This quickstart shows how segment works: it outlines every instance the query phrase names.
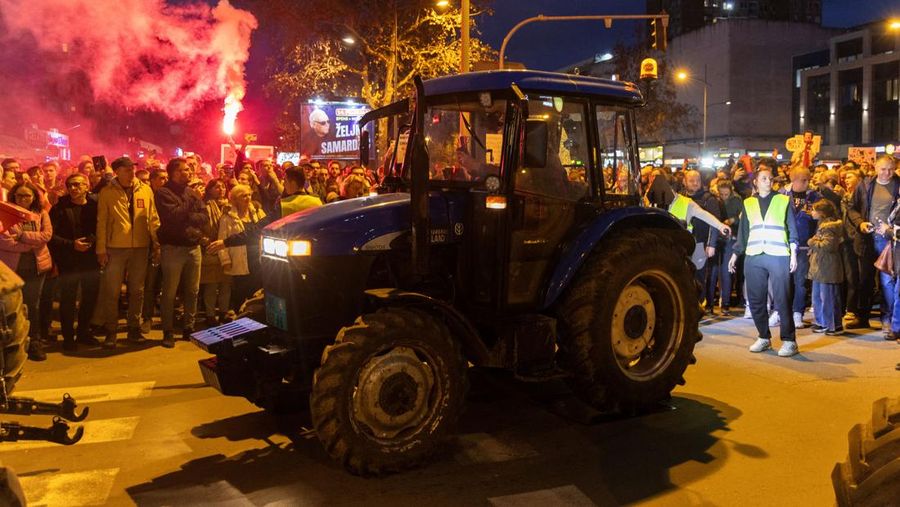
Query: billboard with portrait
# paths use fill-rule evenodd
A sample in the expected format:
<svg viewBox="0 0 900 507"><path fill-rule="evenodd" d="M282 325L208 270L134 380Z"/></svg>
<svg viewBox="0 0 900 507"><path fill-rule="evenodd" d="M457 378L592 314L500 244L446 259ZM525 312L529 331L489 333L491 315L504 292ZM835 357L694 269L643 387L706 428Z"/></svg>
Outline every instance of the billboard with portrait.
<svg viewBox="0 0 900 507"><path fill-rule="evenodd" d="M360 132L357 121L371 109L366 105L353 102L325 102L317 101L301 105L299 122L300 128L300 141L299 152L303 155L307 155L312 159L359 159L359 136ZM371 122L367 127L370 131L370 154L371 152L371 142L374 138L373 124Z"/></svg>

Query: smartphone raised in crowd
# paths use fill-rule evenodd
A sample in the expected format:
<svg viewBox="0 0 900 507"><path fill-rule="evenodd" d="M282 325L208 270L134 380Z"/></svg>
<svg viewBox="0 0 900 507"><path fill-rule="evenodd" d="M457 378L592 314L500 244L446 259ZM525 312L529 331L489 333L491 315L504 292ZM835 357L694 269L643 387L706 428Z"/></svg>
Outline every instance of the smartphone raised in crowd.
<svg viewBox="0 0 900 507"><path fill-rule="evenodd" d="M100 156L95 156L91 157L95 170L96 171L105 171L108 165L106 157L102 155L98 155Z"/></svg>

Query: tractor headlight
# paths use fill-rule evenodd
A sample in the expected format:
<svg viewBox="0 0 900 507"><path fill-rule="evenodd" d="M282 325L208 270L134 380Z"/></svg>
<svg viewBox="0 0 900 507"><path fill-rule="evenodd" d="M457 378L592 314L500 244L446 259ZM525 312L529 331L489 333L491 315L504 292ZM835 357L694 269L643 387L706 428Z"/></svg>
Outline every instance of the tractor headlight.
<svg viewBox="0 0 900 507"><path fill-rule="evenodd" d="M311 242L307 240L286 240L277 238L263 237L262 244L263 255L274 259L286 261L289 257L300 256L307 256L311 255Z"/></svg>

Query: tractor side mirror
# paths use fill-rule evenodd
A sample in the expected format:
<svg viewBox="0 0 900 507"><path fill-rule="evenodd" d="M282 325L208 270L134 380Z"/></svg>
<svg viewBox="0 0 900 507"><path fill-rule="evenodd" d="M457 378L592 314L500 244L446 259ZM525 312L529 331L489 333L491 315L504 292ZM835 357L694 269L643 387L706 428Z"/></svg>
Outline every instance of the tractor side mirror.
<svg viewBox="0 0 900 507"><path fill-rule="evenodd" d="M544 168L547 164L548 134L548 127L546 122L542 120L534 120L528 119L526 123L524 159L524 167L533 168Z"/></svg>
<svg viewBox="0 0 900 507"><path fill-rule="evenodd" d="M368 167L370 159L369 144L370 146L370 135L368 130L362 130L360 137L359 147L360 159L360 166Z"/></svg>

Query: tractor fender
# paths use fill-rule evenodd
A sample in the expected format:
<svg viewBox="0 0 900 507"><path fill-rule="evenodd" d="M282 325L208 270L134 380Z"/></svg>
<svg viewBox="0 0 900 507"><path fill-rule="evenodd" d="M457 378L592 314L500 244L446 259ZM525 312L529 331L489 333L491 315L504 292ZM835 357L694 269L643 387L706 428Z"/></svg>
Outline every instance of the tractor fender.
<svg viewBox="0 0 900 507"><path fill-rule="evenodd" d="M680 231L679 239L688 254L694 250L694 240L690 233L667 211L655 208L633 206L605 212L599 216L570 241L563 245L558 262L549 280L543 301L543 309L550 308L567 288L587 258L602 240L616 233L634 229L651 228Z"/></svg>
<svg viewBox="0 0 900 507"><path fill-rule="evenodd" d="M460 342L467 359L476 365L484 365L489 363L490 359L489 351L481 339L477 331L468 319L449 304L445 302L420 293L412 292L392 288L366 289L365 294L376 304L380 306L411 306L426 310L443 318L453 334Z"/></svg>

